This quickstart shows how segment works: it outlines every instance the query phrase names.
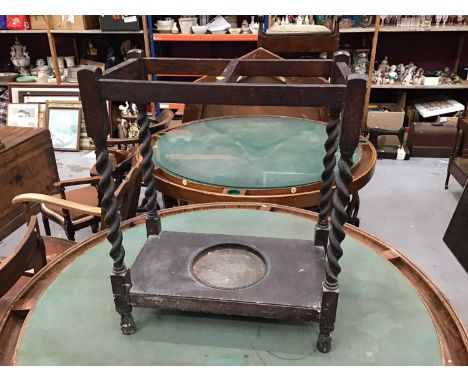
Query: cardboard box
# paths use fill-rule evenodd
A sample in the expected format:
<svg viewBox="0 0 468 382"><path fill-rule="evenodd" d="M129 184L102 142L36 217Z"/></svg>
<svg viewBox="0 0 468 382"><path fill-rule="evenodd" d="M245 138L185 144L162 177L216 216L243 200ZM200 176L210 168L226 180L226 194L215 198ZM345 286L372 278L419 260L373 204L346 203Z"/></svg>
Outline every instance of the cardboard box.
<svg viewBox="0 0 468 382"><path fill-rule="evenodd" d="M31 15L30 18L30 26L32 30L46 30L47 28L47 16L43 15Z"/></svg>
<svg viewBox="0 0 468 382"><path fill-rule="evenodd" d="M140 23L140 17L135 15L106 15L102 16L99 16L99 21L101 30L106 31L137 31L141 30Z"/></svg>
<svg viewBox="0 0 468 382"><path fill-rule="evenodd" d="M99 20L98 16L88 16L66 15L55 15L51 17L51 29L66 30L80 30L99 29Z"/></svg>
<svg viewBox="0 0 468 382"><path fill-rule="evenodd" d="M367 120L367 126L371 128L379 128L396 131L400 129L403 125L405 114L404 107L404 103L398 102L400 103L380 103L378 104L384 106L391 111L370 111L369 109ZM392 145L399 146L399 141L396 136L380 136L378 140L379 147L386 145Z"/></svg>

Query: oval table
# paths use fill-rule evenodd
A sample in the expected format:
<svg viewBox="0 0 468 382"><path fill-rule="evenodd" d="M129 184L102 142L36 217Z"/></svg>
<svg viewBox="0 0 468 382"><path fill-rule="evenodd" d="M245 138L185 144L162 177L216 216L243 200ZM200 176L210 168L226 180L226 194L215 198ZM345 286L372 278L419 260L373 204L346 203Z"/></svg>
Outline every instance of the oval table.
<svg viewBox="0 0 468 382"><path fill-rule="evenodd" d="M331 353L322 354L315 349L318 324L312 323L253 319L135 308L133 312L138 330L131 336L121 335L118 316L115 312L109 277L112 262L108 255L109 246L104 231L75 246L37 274L11 305L9 314L0 320L0 364L35 365L459 365L468 363L468 341L464 327L446 299L427 277L402 255L376 238L354 227L346 225L338 310ZM161 211L163 230L220 233L301 239L312 236L317 214L308 211L277 205L250 203L211 203L173 208ZM127 265L131 265L146 238L144 218L140 216L122 224Z"/></svg>
<svg viewBox="0 0 468 382"><path fill-rule="evenodd" d="M155 167L156 187L163 195L166 208L177 204L178 200L195 203L218 202L261 202L274 203L302 208L317 206L320 200L321 175L323 171L324 142L327 138L326 123L307 119L273 116L233 116L229 117L212 118L190 122L173 128L166 129L158 139L153 149L153 160ZM353 181L349 189L353 195L349 215L357 216L357 209L359 204L358 191L368 183L373 174L377 158L376 150L370 142L363 138L354 156Z"/></svg>

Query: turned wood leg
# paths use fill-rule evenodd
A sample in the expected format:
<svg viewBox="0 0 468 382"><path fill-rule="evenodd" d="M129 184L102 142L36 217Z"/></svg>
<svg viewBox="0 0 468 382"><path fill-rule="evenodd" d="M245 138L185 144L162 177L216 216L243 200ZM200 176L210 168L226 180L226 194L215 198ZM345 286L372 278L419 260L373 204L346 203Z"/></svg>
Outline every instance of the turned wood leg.
<svg viewBox="0 0 468 382"><path fill-rule="evenodd" d="M75 232L74 228L72 224L65 223L65 227L64 228L66 235L68 239L68 240L75 241Z"/></svg>
<svg viewBox="0 0 468 382"><path fill-rule="evenodd" d="M357 215L358 215L360 204L360 198L358 192L354 192L352 196L350 203L347 209L347 223L354 225L358 227L359 227L360 221L360 220Z"/></svg>
<svg viewBox="0 0 468 382"><path fill-rule="evenodd" d="M318 350L323 353L328 353L331 349L332 342L331 333L333 332L336 315L339 292L338 289L331 290L324 285L323 290L321 310L319 324L319 328L320 330L316 345Z"/></svg>
<svg viewBox="0 0 468 382"><path fill-rule="evenodd" d="M115 306L116 311L120 314L121 318L120 325L121 330L123 334L128 335L133 334L136 330L136 326L132 314L132 307L129 303L128 298L128 292L131 286L130 273L128 269L122 274L115 274L111 275L111 282Z"/></svg>
<svg viewBox="0 0 468 382"><path fill-rule="evenodd" d="M177 205L177 201L176 199L164 194L162 194L164 206L164 208L171 208Z"/></svg>
<svg viewBox="0 0 468 382"><path fill-rule="evenodd" d="M49 220L46 216L42 215L42 219L46 236L51 236L51 232Z"/></svg>
<svg viewBox="0 0 468 382"><path fill-rule="evenodd" d="M447 170L447 174L445 182L445 189L448 189L448 187L450 176L451 175L449 169Z"/></svg>

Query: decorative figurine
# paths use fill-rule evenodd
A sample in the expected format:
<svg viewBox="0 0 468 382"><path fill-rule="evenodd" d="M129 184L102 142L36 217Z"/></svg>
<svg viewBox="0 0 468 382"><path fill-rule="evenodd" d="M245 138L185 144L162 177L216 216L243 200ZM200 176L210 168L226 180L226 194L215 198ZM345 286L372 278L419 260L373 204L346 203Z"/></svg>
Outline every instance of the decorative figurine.
<svg viewBox="0 0 468 382"><path fill-rule="evenodd" d="M422 68L418 68L414 76L413 81L413 85L423 85L424 83L424 79L425 77L423 75L424 71Z"/></svg>
<svg viewBox="0 0 468 382"><path fill-rule="evenodd" d="M242 22L241 27L241 33L244 34L249 34L250 32L250 28L247 20L245 18Z"/></svg>
<svg viewBox="0 0 468 382"><path fill-rule="evenodd" d="M446 23L449 17L448 15L443 15L442 18L443 23L443 27L447 26L446 25Z"/></svg>
<svg viewBox="0 0 468 382"><path fill-rule="evenodd" d="M406 66L402 83L408 85L413 84L413 78L416 70L416 66L411 62L410 64Z"/></svg>
<svg viewBox="0 0 468 382"><path fill-rule="evenodd" d="M276 26L277 26L281 25L281 21L280 17L276 16L278 17L275 17L275 20L273 25Z"/></svg>
<svg viewBox="0 0 468 382"><path fill-rule="evenodd" d="M388 59L386 55L383 61L382 59L382 61L378 68L379 69L383 72L389 71L390 67L388 63Z"/></svg>
<svg viewBox="0 0 468 382"><path fill-rule="evenodd" d="M436 23L436 27L439 27L443 16L441 15L436 15L435 17Z"/></svg>
<svg viewBox="0 0 468 382"><path fill-rule="evenodd" d="M388 74L389 82L390 84L394 84L397 79L398 79L398 75L396 71L397 67L396 65L391 65L389 75Z"/></svg>
<svg viewBox="0 0 468 382"><path fill-rule="evenodd" d="M301 15L297 16L296 21L296 25L301 25L303 24L303 20L301 16L299 16Z"/></svg>
<svg viewBox="0 0 468 382"><path fill-rule="evenodd" d="M252 34L258 34L259 24L254 21L254 16L251 16L251 22L249 26L249 30L250 30Z"/></svg>
<svg viewBox="0 0 468 382"><path fill-rule="evenodd" d="M306 15L304 19L304 24L306 25L310 25L309 18L310 17Z"/></svg>
<svg viewBox="0 0 468 382"><path fill-rule="evenodd" d="M26 69L30 64L30 59L29 54L26 48L26 46L20 43L16 37L14 45L11 46L11 50L10 54L11 58L11 61L15 67L15 68L20 74L20 76L27 76L31 73Z"/></svg>
<svg viewBox="0 0 468 382"><path fill-rule="evenodd" d="M174 34L178 34L179 32L177 25L177 24L175 21L172 26L171 33Z"/></svg>
<svg viewBox="0 0 468 382"><path fill-rule="evenodd" d="M118 137L121 138L128 138L129 124L128 120L127 120L123 118L119 120L118 129Z"/></svg>
<svg viewBox="0 0 468 382"><path fill-rule="evenodd" d="M397 72L399 81L402 82L404 78L405 65L402 63L400 63L397 67Z"/></svg>
<svg viewBox="0 0 468 382"><path fill-rule="evenodd" d="M457 21L457 25L460 26L464 25L464 23L465 19L463 15L458 15L456 19Z"/></svg>
<svg viewBox="0 0 468 382"><path fill-rule="evenodd" d="M285 17L285 25L289 25L290 24L289 17L287 14Z"/></svg>

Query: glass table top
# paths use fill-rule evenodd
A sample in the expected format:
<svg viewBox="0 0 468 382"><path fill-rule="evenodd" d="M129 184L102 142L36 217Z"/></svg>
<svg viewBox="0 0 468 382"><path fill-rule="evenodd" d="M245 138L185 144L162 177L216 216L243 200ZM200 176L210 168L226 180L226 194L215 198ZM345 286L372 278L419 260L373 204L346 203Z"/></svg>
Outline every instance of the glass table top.
<svg viewBox="0 0 468 382"><path fill-rule="evenodd" d="M285 117L263 116L242 116L238 117L226 117L203 120L183 125L163 134L154 147L153 158L154 163L166 172L181 178L200 183L229 188L259 189L291 187L320 182L323 169L324 143L327 137L325 124L317 121ZM360 148L357 148L353 158L354 164L360 159Z"/></svg>

